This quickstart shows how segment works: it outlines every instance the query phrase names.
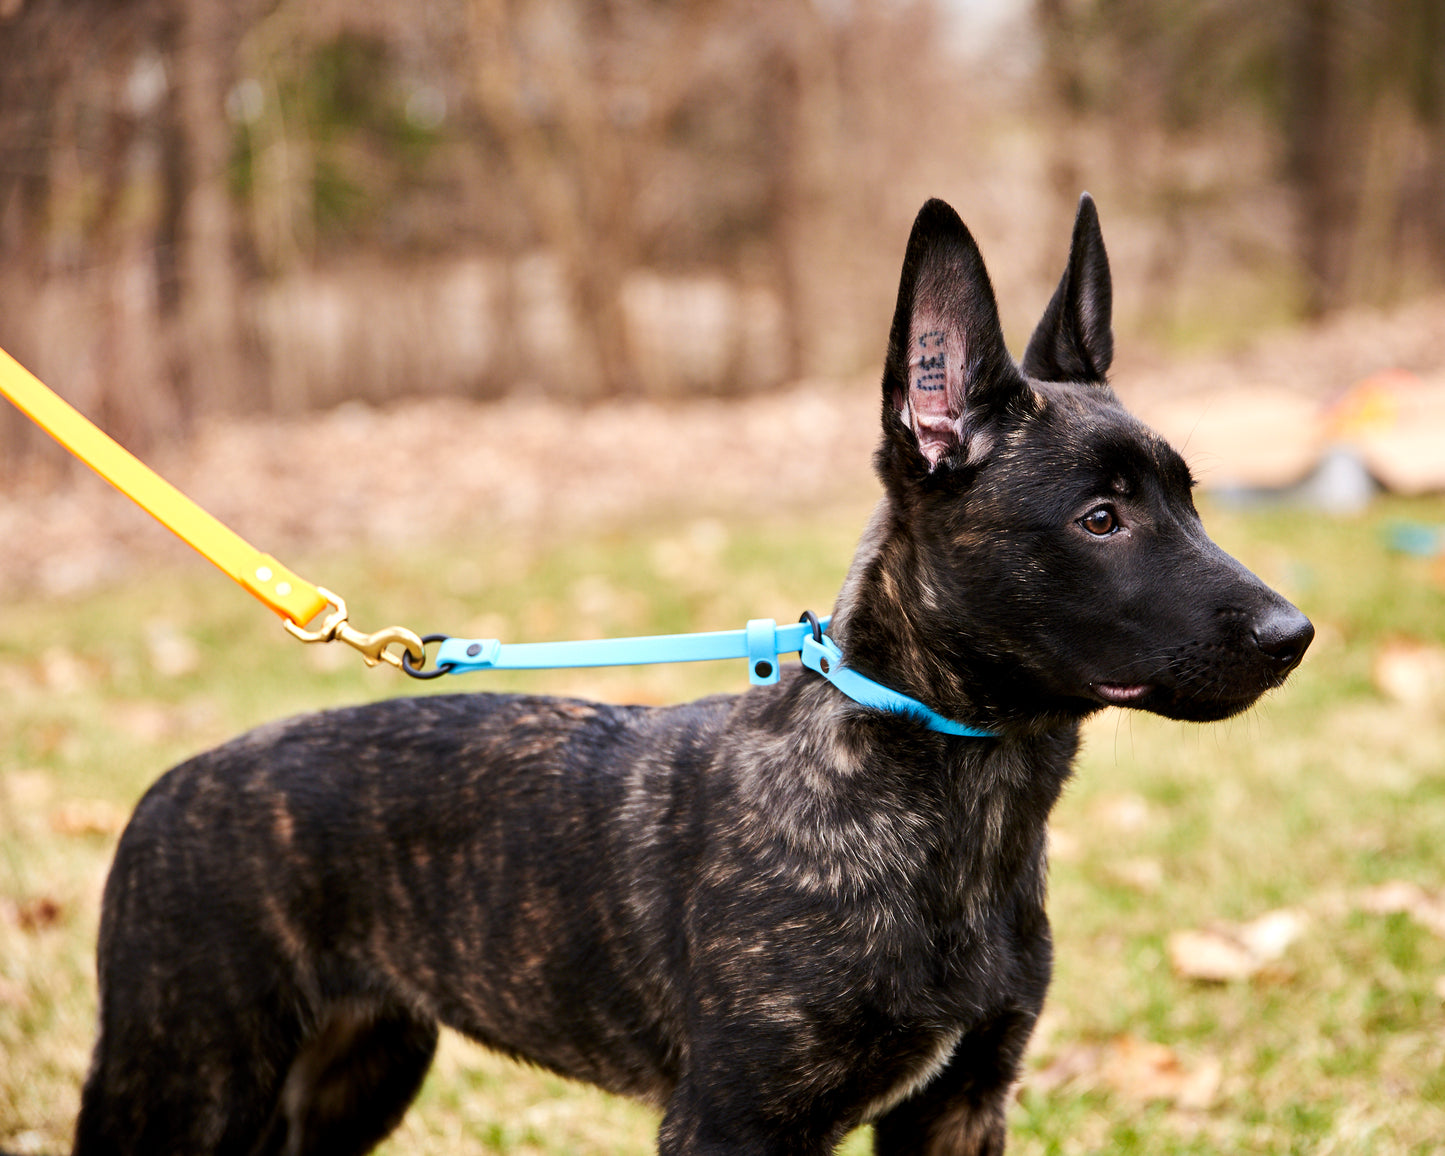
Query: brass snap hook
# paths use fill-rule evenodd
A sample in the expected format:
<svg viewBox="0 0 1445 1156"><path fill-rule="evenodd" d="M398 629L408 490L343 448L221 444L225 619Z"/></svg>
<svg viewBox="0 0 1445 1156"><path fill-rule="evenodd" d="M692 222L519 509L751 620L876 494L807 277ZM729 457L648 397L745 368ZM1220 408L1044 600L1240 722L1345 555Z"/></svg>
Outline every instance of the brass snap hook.
<svg viewBox="0 0 1445 1156"><path fill-rule="evenodd" d="M308 643L341 641L359 651L368 667L383 662L404 670L403 658L389 649L393 644L402 646L404 654L419 668L425 663L425 648L420 637L406 627L392 626L370 633L360 632L349 624L346 604L340 596L322 587L317 590L335 609L325 617L317 630L307 630L289 621L283 623L286 630L299 640Z"/></svg>

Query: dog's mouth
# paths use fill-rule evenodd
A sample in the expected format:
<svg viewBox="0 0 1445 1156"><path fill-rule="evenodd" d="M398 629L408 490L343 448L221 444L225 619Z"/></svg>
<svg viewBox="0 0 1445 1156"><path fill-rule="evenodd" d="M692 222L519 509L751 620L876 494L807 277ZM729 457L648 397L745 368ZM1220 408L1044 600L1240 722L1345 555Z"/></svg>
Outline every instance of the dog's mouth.
<svg viewBox="0 0 1445 1156"><path fill-rule="evenodd" d="M1094 698L1105 705L1149 711L1175 720L1200 722L1215 721L1230 717L1247 709L1257 701L1260 695L1284 679L1279 679L1269 685L1256 687L1237 694L1222 693L1212 696L1185 695L1167 685L1152 683L1145 684L1093 683L1090 687Z"/></svg>
<svg viewBox="0 0 1445 1156"><path fill-rule="evenodd" d="M1092 688L1097 696L1109 705L1121 706L1136 706L1150 693L1153 688L1152 684L1129 684L1095 683Z"/></svg>

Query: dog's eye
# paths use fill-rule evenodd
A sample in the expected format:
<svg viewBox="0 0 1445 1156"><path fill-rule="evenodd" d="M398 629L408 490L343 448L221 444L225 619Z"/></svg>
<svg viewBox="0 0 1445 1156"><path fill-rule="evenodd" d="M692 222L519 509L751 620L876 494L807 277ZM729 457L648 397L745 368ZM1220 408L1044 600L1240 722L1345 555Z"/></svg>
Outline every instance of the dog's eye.
<svg viewBox="0 0 1445 1156"><path fill-rule="evenodd" d="M1097 536L1105 536L1114 532L1118 527L1118 520L1112 508L1107 506L1099 506L1080 519L1080 524L1090 533Z"/></svg>

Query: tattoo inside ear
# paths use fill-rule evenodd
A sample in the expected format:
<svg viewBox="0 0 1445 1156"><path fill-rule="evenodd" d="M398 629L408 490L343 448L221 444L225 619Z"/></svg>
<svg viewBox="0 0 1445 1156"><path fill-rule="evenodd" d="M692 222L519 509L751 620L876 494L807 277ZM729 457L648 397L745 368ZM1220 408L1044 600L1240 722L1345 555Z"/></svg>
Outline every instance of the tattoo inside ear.
<svg viewBox="0 0 1445 1156"><path fill-rule="evenodd" d="M908 367L908 395L902 414L912 429L920 450L933 468L960 444L964 403L965 342L958 328L940 324L933 316L915 314L910 328Z"/></svg>

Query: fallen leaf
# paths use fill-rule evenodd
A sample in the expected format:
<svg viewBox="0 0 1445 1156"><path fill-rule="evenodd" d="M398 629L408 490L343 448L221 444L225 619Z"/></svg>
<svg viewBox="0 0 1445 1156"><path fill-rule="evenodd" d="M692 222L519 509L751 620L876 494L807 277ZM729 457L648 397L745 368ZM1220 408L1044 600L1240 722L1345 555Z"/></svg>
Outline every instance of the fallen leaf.
<svg viewBox="0 0 1445 1156"><path fill-rule="evenodd" d="M1168 1099L1167 1093L1180 1068L1177 1056L1170 1047L1130 1035L1123 1035L1113 1040L1105 1050L1101 1067L1101 1078L1112 1088L1139 1100Z"/></svg>
<svg viewBox="0 0 1445 1156"><path fill-rule="evenodd" d="M1445 648L1412 640L1397 640L1384 645L1375 657L1372 670L1374 684L1382 694L1404 705L1418 707L1445 697Z"/></svg>
<svg viewBox="0 0 1445 1156"><path fill-rule="evenodd" d="M1239 939L1257 958L1267 963L1280 959L1291 945L1304 933L1308 920L1304 913L1295 909L1285 908L1269 912L1237 928Z"/></svg>
<svg viewBox="0 0 1445 1156"><path fill-rule="evenodd" d="M1203 1057L1187 1065L1171 1047L1126 1034L1104 1043L1079 1043L1062 1049L1046 1064L1029 1075L1024 1085L1045 1094L1068 1084L1104 1089L1135 1103L1167 1102L1188 1110L1204 1110L1215 1104L1222 1081L1222 1065L1216 1057Z"/></svg>
<svg viewBox="0 0 1445 1156"><path fill-rule="evenodd" d="M1269 912L1247 923L1239 924L1220 923L1203 930L1186 930L1173 933L1167 941L1171 963L1176 973L1186 978L1219 983L1252 978L1258 975L1269 965L1279 960L1304 931L1307 921L1305 913L1287 908Z"/></svg>
<svg viewBox="0 0 1445 1156"><path fill-rule="evenodd" d="M1029 1073L1024 1081L1024 1087L1047 1094L1065 1085L1092 1075L1098 1071L1104 1051L1104 1044L1077 1043L1060 1049L1042 1066Z"/></svg>
<svg viewBox="0 0 1445 1156"><path fill-rule="evenodd" d="M1140 1101L1168 1101L1180 1107L1199 1110L1210 1107L1216 1099L1222 1077L1222 1064L1212 1056L1197 1064L1192 1070L1186 1067L1175 1052L1166 1046L1126 1035L1118 1038L1108 1052L1103 1074L1106 1084L1114 1091L1128 1098Z"/></svg>
<svg viewBox="0 0 1445 1156"><path fill-rule="evenodd" d="M1427 891L1412 881L1394 880L1367 890L1360 895L1360 909L1372 914L1407 914L1435 934L1445 936L1445 898Z"/></svg>
<svg viewBox="0 0 1445 1156"><path fill-rule="evenodd" d="M18 903L13 906L12 917L17 927L26 932L36 932L48 929L59 923L64 913L62 905L56 900L47 896L39 896Z"/></svg>
<svg viewBox="0 0 1445 1156"><path fill-rule="evenodd" d="M52 830L59 834L70 836L110 835L120 832L126 824L127 814L123 809L105 800L89 799L79 799L65 803L51 814L50 823Z"/></svg>
<svg viewBox="0 0 1445 1156"><path fill-rule="evenodd" d="M1428 895L1420 885L1410 881L1393 880L1363 891L1360 896L1360 907L1370 914L1383 914L1406 913L1413 907L1428 900Z"/></svg>
<svg viewBox="0 0 1445 1156"><path fill-rule="evenodd" d="M1248 948L1232 935L1216 930L1186 930L1173 933L1168 937L1167 946L1171 964L1175 972L1184 978L1223 983L1252 977L1263 967L1263 963Z"/></svg>

